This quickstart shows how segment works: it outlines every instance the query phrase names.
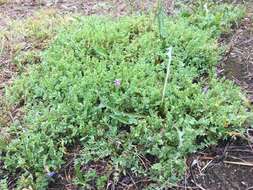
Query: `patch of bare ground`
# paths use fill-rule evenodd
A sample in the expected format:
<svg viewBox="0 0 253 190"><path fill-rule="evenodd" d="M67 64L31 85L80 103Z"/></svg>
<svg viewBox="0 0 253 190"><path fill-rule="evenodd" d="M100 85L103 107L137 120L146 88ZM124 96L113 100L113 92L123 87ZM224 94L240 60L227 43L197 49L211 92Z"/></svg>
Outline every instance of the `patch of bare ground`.
<svg viewBox="0 0 253 190"><path fill-rule="evenodd" d="M210 190L249 190L253 188L253 145L251 141L243 140L231 140L227 142L221 142L220 145L214 147L210 147L207 149L189 157L187 161L188 167L187 173L184 180L182 182L180 187L175 187L175 189L187 189Z"/></svg>
<svg viewBox="0 0 253 190"><path fill-rule="evenodd" d="M246 17L243 21L240 26L236 31L231 40L229 44L229 50L224 58L224 61L222 65L223 71L223 75L227 77L228 79L233 80L233 81L244 89L248 96L248 98L252 103L253 101L253 27L252 18L250 17Z"/></svg>

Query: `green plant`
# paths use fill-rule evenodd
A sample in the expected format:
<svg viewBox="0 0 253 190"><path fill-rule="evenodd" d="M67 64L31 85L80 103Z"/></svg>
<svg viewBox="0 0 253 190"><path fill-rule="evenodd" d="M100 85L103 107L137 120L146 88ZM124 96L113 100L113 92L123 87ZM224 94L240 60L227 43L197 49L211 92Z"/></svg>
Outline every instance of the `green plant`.
<svg viewBox="0 0 253 190"><path fill-rule="evenodd" d="M236 6L229 4L225 3L217 5L217 2L212 0L202 0L198 1L194 1L195 5L193 6L192 6L188 4L184 9L184 11L180 12L181 16L185 17L189 20L191 24L197 25L198 27L203 29L205 30L209 30L214 37L218 37L221 33L224 33L230 30L232 25L239 20L245 16L245 8L241 6Z"/></svg>
<svg viewBox="0 0 253 190"><path fill-rule="evenodd" d="M8 190L7 180L6 179L2 179L1 181L0 179L0 188L3 190Z"/></svg>
<svg viewBox="0 0 253 190"><path fill-rule="evenodd" d="M28 63L29 64L37 64L41 62L40 52L32 50L30 51L20 51L15 57L13 61L17 66L20 71L24 70Z"/></svg>
<svg viewBox="0 0 253 190"><path fill-rule="evenodd" d="M177 182L185 171L185 157L201 148L216 143L220 139L228 138L230 132L243 132L243 125L249 116L246 109L240 90L228 81L215 79L214 68L219 58L219 49L215 37L223 28L216 27L214 31L210 29L214 23L203 28L197 24L192 26L190 17L181 16L174 18L164 18L163 23L164 34L161 39L160 27L153 23L153 19L147 16L140 17L128 17L115 20L108 18L92 17L80 18L75 22L60 31L55 42L42 54L42 63L38 65L33 65L28 73L22 75L6 93L12 102L23 100L25 105L24 110L26 114L22 125L14 125L10 130L11 135L15 137L7 147L4 159L5 167L10 171L15 171L18 167L22 172L19 181L20 186L30 185L38 189L45 189L49 181L48 172L57 172L64 162L65 155L76 143L82 148L74 162L75 174L74 182L82 188L90 189L94 184L100 189L104 189L109 177L116 184L121 176L130 173L136 176L150 179L154 184L146 184L161 189ZM173 47L173 55L167 56L167 47ZM90 165L97 165L102 164L104 169L98 170ZM167 67L169 61L170 80L165 79L168 72ZM208 75L204 80L196 80L202 77L204 73Z"/></svg>

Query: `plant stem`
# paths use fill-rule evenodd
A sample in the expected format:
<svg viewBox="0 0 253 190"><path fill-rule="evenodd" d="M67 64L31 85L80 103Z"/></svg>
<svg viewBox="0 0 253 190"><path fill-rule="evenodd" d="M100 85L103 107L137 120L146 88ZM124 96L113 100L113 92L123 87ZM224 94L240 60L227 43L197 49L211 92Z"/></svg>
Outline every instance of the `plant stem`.
<svg viewBox="0 0 253 190"><path fill-rule="evenodd" d="M171 47L167 49L167 55L169 59L167 66L166 76L165 78L163 90L162 97L162 103L164 102L165 94L168 81L170 72L170 67L172 60L172 47Z"/></svg>

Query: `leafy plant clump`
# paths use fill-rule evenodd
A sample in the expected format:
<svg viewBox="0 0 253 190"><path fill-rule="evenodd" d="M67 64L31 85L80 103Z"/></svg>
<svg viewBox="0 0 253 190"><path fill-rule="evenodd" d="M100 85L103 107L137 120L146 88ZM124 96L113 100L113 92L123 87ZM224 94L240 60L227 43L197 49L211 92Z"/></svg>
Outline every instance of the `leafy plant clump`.
<svg viewBox="0 0 253 190"><path fill-rule="evenodd" d="M195 1L188 4L186 4L186 5L180 13L182 17L186 18L193 24L204 30L208 31L209 30L211 35L213 35L213 37L217 37L223 33L226 33L238 19L243 17L245 13L245 9L244 8L239 6L235 7L231 5L224 4L217 4L217 2L212 0L207 1L199 0ZM193 7L192 4L196 4Z"/></svg>
<svg viewBox="0 0 253 190"><path fill-rule="evenodd" d="M10 171L18 170L22 173L18 183L20 188L31 186L35 189L46 189L53 172L57 173L63 164L67 154L77 143L81 149L74 161L74 174L73 183L82 188L88 189L95 185L99 189L105 189L108 179L117 185L121 175L128 175L137 176L144 179L148 179L147 188L159 188L168 187L179 180L185 170L185 157L198 149L208 145L215 144L218 140L228 138L230 132L243 132L243 126L248 116L240 90L228 81L215 79L214 68L219 58L219 49L214 35L210 35L211 24L204 28L194 24L188 17L181 16L171 19L166 17L163 30L165 35L161 38L159 29L149 16L141 17L128 17L115 20L96 17L82 18L60 32L55 42L44 52L42 64L36 65L26 74L16 81L9 94L12 101L23 101L26 114L22 125L16 124L10 129L14 139L5 147L5 155L4 159L5 167ZM163 102L162 99L167 66L168 62L167 47L172 47L173 53L168 82ZM104 163L101 171L88 165L94 163ZM199 22L206 20L206 16L201 16ZM220 32L220 28L216 27L214 33Z"/></svg>

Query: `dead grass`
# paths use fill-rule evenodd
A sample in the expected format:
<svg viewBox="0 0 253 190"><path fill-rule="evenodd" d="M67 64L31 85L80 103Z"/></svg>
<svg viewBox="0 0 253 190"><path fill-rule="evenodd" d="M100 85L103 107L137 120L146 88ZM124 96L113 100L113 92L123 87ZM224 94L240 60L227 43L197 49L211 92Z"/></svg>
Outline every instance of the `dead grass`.
<svg viewBox="0 0 253 190"><path fill-rule="evenodd" d="M16 21L10 24L8 30L5 35L8 39L8 43L7 45L11 53L12 58L18 53L22 51L26 51L36 49L42 50L47 47L48 44L53 40L57 30L61 27L68 24L73 18L69 15L61 16L56 10L52 9L42 10L37 12L34 16L29 18L24 21Z"/></svg>
<svg viewBox="0 0 253 190"><path fill-rule="evenodd" d="M0 0L0 5L2 5L9 2L7 1L9 0Z"/></svg>

